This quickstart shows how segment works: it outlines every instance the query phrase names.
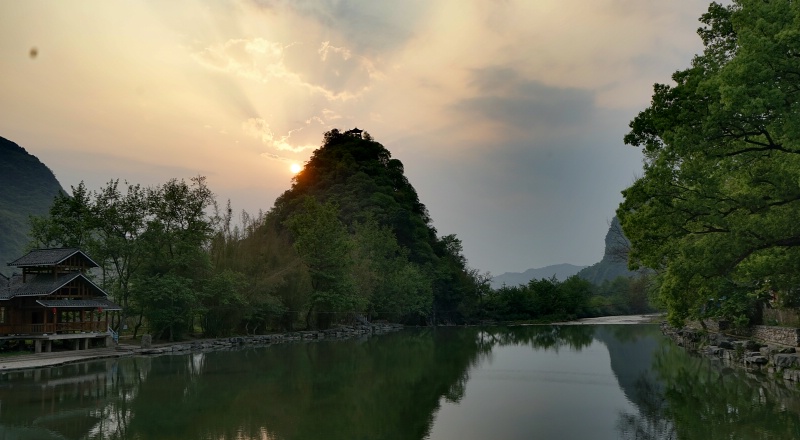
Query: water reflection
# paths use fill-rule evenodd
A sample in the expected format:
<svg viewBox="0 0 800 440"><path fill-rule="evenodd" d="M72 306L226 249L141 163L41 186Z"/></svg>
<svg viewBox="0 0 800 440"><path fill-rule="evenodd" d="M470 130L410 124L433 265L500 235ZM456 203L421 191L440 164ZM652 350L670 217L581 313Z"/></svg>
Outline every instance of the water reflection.
<svg viewBox="0 0 800 440"><path fill-rule="evenodd" d="M643 377L638 387L641 404L639 415L623 414L621 422L629 438L644 439L729 439L733 438L750 439L789 439L800 438L800 399L796 387L738 370L723 368L704 358L686 356L682 349L671 345L663 345L653 358L653 370L655 377ZM671 423L671 429L666 431L660 430L665 420Z"/></svg>
<svg viewBox="0 0 800 440"><path fill-rule="evenodd" d="M481 425L496 438L523 438L531 432L547 432L542 426L525 426L562 414L566 425L598 417L601 412L579 413L574 398L598 409L619 401L626 406L607 422L613 435L605 437L639 439L800 438L797 391L761 383L736 372L723 371L702 359L691 357L665 340L654 326L529 326L519 327L454 328L411 330L364 340L288 344L265 348L171 356L109 360L0 375L0 438L170 439L174 438L223 439L448 439L444 432L462 432L458 438L475 438ZM521 416L509 426L499 426L501 418L490 419L491 408L515 404L501 401L536 381L543 394L509 411ZM557 360L581 367L573 373L555 366Z"/></svg>

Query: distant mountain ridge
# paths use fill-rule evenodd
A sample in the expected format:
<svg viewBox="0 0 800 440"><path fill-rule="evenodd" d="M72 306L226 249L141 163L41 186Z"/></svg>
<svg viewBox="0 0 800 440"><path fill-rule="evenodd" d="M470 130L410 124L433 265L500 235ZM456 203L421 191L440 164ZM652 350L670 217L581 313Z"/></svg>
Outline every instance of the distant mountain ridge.
<svg viewBox="0 0 800 440"><path fill-rule="evenodd" d="M29 216L34 215L38 216L47 214L57 193L63 190L52 171L37 158L15 143L0 136L0 274L10 275L11 269L6 264L24 254L29 241Z"/></svg>
<svg viewBox="0 0 800 440"><path fill-rule="evenodd" d="M521 273L515 272L507 272L492 278L490 284L492 288L497 289L504 285L509 286L516 286L521 284L525 284L534 279L540 279L544 278L549 279L554 276L560 281L564 281L571 276L578 274L582 270L588 266L578 266L565 263L563 264L551 265L546 267L529 269Z"/></svg>
<svg viewBox="0 0 800 440"><path fill-rule="evenodd" d="M627 252L630 246L630 242L624 234L618 220L615 216L611 222L605 238L605 246L604 255L601 261L590 266L578 266L570 264L558 264L536 269L529 269L522 273L508 272L492 278L490 284L493 289L498 289L504 285L509 286L526 285L531 280L544 278L548 279L555 276L557 280L562 281L574 275L578 276L597 285L601 284L605 281L611 281L620 276L631 277L639 273L627 269Z"/></svg>

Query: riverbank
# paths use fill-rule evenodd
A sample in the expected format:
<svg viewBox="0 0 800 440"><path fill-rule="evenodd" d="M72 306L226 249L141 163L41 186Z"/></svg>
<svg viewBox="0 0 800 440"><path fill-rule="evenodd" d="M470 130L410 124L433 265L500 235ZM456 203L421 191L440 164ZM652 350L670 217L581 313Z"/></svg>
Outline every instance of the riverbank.
<svg viewBox="0 0 800 440"><path fill-rule="evenodd" d="M228 350L237 348L262 346L301 341L336 340L383 334L400 330L404 327L399 324L369 324L371 325L341 326L323 331L305 331L248 336L244 336L153 344L149 346L145 346L124 340L114 347L79 350L60 351L45 353L13 355L0 357L0 372L15 371L50 367L93 360L131 356L147 356Z"/></svg>
<svg viewBox="0 0 800 440"><path fill-rule="evenodd" d="M403 326L396 324L369 324L371 325L342 326L323 331L305 331L249 336L241 336L212 339L204 339L166 343L156 343L149 346L143 346L137 341L123 339L116 347L81 350L60 351L47 353L0 356L0 372L50 367L99 359L133 356L147 356L223 350L249 346L263 346L298 341L344 339L372 334L380 334L401 330ZM659 314L608 316L553 323L553 325L599 325L606 324L625 325L657 323L663 320L663 315Z"/></svg>
<svg viewBox="0 0 800 440"><path fill-rule="evenodd" d="M677 329L665 323L661 325L663 334L688 351L706 356L726 367L741 368L751 372L760 373L795 384L800 384L800 356L797 352L797 346L788 345L765 340L750 336L734 335L690 327ZM781 334L788 330L798 333L800 329L791 329L777 328L774 332L758 332L759 335L776 333Z"/></svg>

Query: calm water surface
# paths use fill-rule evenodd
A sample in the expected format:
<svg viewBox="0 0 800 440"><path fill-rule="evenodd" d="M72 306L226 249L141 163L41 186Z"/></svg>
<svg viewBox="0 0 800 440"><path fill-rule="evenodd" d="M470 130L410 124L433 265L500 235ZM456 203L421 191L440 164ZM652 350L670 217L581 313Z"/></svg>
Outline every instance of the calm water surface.
<svg viewBox="0 0 800 440"><path fill-rule="evenodd" d="M97 361L48 369L0 374L0 439L433 439L800 439L800 391L716 366L704 359L690 356L661 336L653 325L606 326L535 326L409 330L362 340L307 342L223 352Z"/></svg>

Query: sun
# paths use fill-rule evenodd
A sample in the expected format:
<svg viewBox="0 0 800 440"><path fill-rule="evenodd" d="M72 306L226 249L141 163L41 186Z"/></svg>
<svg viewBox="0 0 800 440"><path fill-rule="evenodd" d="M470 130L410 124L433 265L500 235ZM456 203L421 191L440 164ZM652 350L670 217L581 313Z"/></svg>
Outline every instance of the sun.
<svg viewBox="0 0 800 440"><path fill-rule="evenodd" d="M300 172L302 170L302 166L301 165L296 163L292 163L290 166L290 170L292 174L296 174Z"/></svg>

